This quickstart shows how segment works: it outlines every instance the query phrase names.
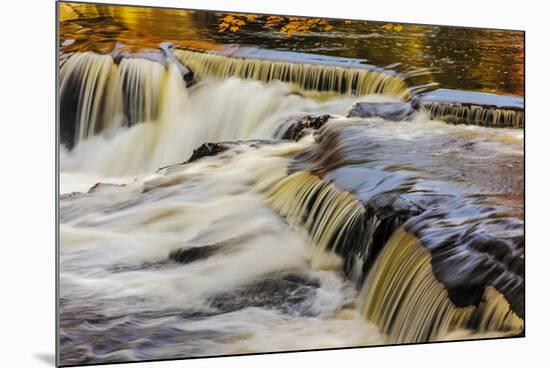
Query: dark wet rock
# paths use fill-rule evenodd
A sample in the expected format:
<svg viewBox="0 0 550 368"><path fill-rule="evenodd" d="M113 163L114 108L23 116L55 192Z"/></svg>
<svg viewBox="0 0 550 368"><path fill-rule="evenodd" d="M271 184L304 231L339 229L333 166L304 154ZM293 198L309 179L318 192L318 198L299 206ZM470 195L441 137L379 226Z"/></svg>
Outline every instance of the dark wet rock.
<svg viewBox="0 0 550 368"><path fill-rule="evenodd" d="M306 135L314 131L319 129L327 123L331 116L327 114L323 115L316 116L308 115L297 120L293 122L287 126L285 131L280 138L287 139L297 141Z"/></svg>
<svg viewBox="0 0 550 368"><path fill-rule="evenodd" d="M184 264L206 259L222 252L227 253L237 249L243 244L255 238L253 234L246 234L225 239L212 243L206 243L207 239L209 239L209 231L202 231L195 236L185 248L178 249L171 252L168 257L168 261Z"/></svg>
<svg viewBox="0 0 550 368"><path fill-rule="evenodd" d="M226 313L250 307L261 307L267 309L275 309L283 313L295 315L311 315L310 309L312 305L316 291L320 284L319 280L307 275L290 273L292 274L267 276L267 278L253 282L231 291L217 295L210 300L210 305L215 308L220 312Z"/></svg>
<svg viewBox="0 0 550 368"><path fill-rule="evenodd" d="M190 158L183 162L162 167L157 169L157 173L167 169L177 169L177 167L194 162L204 157L215 156L228 150L233 148L244 147L258 148L265 145L277 144L281 142L277 140L268 140L257 139L253 140L240 140L234 141L212 142L204 143L194 150Z"/></svg>
<svg viewBox="0 0 550 368"><path fill-rule="evenodd" d="M189 246L171 251L168 256L167 259L155 262L145 262L137 264L117 264L109 269L113 272L125 272L139 270L152 270L162 268L172 268L198 261L205 260L213 256L222 252L228 252L231 247L236 247L252 238L251 236L239 236L218 242L214 244L198 245ZM197 236L198 239L194 238L195 244L200 244L200 238L206 234L202 233Z"/></svg>
<svg viewBox="0 0 550 368"><path fill-rule="evenodd" d="M246 146L250 147L257 148L263 145L270 144L274 144L278 142L263 140L240 140L238 141L234 141L214 142L204 143L194 150L191 156L185 163L189 163L197 160L203 157L214 156L226 151L231 148L242 146Z"/></svg>
<svg viewBox="0 0 550 368"><path fill-rule="evenodd" d="M196 330L184 328L186 322L203 318L214 315L191 310L171 309L152 310L129 314L124 308L113 310L109 313L104 312L106 307L96 300L65 300L61 297L60 302L60 356L64 364L75 365L126 361L130 359L137 359L141 360L155 358L159 359L180 358L184 356L196 356L200 355L205 342L221 344L231 334L206 328ZM121 355L119 351L128 352L132 351L132 355ZM168 349L172 346L179 346L178 350Z"/></svg>
<svg viewBox="0 0 550 368"><path fill-rule="evenodd" d="M405 141L370 136L368 127L356 124L347 126L325 126L315 138L315 143L297 155L288 172L307 171L334 185L337 189L351 193L364 205L365 211L350 224L343 236L331 240L333 248L344 260L344 272L360 286L388 240L399 227L404 226L405 230L416 236L431 255L433 275L444 285L452 302L458 306L479 305L488 287L492 287L504 296L517 316L524 317L524 225L516 206L522 207L521 203L509 200L507 192L500 196L487 194L501 191L493 189L495 184L486 180L503 175L481 166L478 158L468 166L468 162L458 161L453 157L433 156L431 152L441 146L431 138L418 147ZM477 150L473 145L463 145L451 140L451 144L457 144L461 150ZM523 188L516 189L507 183L503 190L522 193ZM523 175L519 169L513 176ZM478 169L473 174L470 168ZM465 172L467 176L456 176ZM316 217L310 221L320 221Z"/></svg>
<svg viewBox="0 0 550 368"><path fill-rule="evenodd" d="M193 152L191 156L185 163L193 162L201 158L210 156L214 156L225 151L230 148L228 144L222 143L205 143L193 150Z"/></svg>
<svg viewBox="0 0 550 368"><path fill-rule="evenodd" d="M175 264L165 261L159 262L146 262L138 264L118 264L110 267L107 269L111 272L116 273L130 272L133 271L154 270L168 268L173 268Z"/></svg>
<svg viewBox="0 0 550 368"><path fill-rule="evenodd" d="M364 204L365 212L361 219L354 224L353 229L344 237L340 243L335 245L335 251L344 258L344 272L360 286L372 267L377 257L393 233L408 220L424 212L423 208L400 193L391 191L380 193Z"/></svg>
<svg viewBox="0 0 550 368"><path fill-rule="evenodd" d="M398 121L409 119L416 113L409 103L396 103L390 102L386 103L358 102L351 108L346 117L359 117L363 118L376 117L380 117L387 120Z"/></svg>
<svg viewBox="0 0 550 368"><path fill-rule="evenodd" d="M484 214L483 207L477 208L467 204L456 203L457 210L436 208L430 210L409 221L405 226L407 230L419 238L424 246L432 254L432 268L437 279L444 284L453 303L458 306L479 305L486 287L491 286L503 294L513 310L519 317L524 318L524 276L525 272L524 257L524 243L523 222L517 219L504 217L506 214L490 213ZM472 216L462 218L457 215L465 204ZM475 214L485 216L477 221L470 221ZM495 225L495 217L501 223Z"/></svg>
<svg viewBox="0 0 550 368"><path fill-rule="evenodd" d="M187 87L191 86L194 80L194 74L192 70L187 66L182 63L174 54L172 50L172 44L166 42L160 43L160 48L164 54L165 58L176 65L182 76L185 82Z"/></svg>
<svg viewBox="0 0 550 368"><path fill-rule="evenodd" d="M109 313L105 312L110 304L97 298L79 299L60 298L60 351L65 363L106 362L120 360L120 356L114 355L107 358L102 354L118 351L130 351L140 357L152 357L165 358L187 356L197 356L204 353L204 344L221 344L236 336L230 331L220 331L204 326L197 328L191 323L217 315L253 307L261 307L296 316L314 314L311 310L320 281L314 276L295 272L272 274L211 297L209 301L211 308L187 309L183 305L179 308L156 308L130 312L123 308L111 308ZM135 299L127 298L128 305L135 303ZM178 346L177 354L173 352L172 346ZM170 355L166 356L166 351L171 351L175 356ZM146 355L154 353L163 355ZM190 327L185 326L191 321Z"/></svg>
<svg viewBox="0 0 550 368"><path fill-rule="evenodd" d="M120 184L104 183L98 182L89 189L87 193L93 193L103 189L112 188L124 187L125 186L124 184Z"/></svg>
<svg viewBox="0 0 550 368"><path fill-rule="evenodd" d="M512 310L520 317L524 318L524 275L525 271L523 221L498 213L498 209L485 204L473 205L466 201L434 196L417 202L421 195L410 197L406 194L386 192L375 196L365 204L365 212L361 219L357 221L335 247L335 251L344 258L344 272L360 286L374 264L378 255L394 232L401 226L419 238L422 244L431 254L431 264L434 275L445 287L452 302L459 307L479 305L487 287L492 286L503 295L510 304ZM445 207L423 207L427 204L445 203Z"/></svg>
<svg viewBox="0 0 550 368"><path fill-rule="evenodd" d="M169 255L169 260L180 263L185 264L193 262L198 260L202 260L207 258L219 251L223 247L220 245L207 245L203 246L191 247L172 251Z"/></svg>
<svg viewBox="0 0 550 368"><path fill-rule="evenodd" d="M293 161L289 165L289 173L294 173L300 171L309 171L323 178L326 173L339 167L344 163L347 157L341 150L341 135L336 131L329 129L323 129L322 134L318 134L315 138L316 144L310 146L303 150L295 156Z"/></svg>

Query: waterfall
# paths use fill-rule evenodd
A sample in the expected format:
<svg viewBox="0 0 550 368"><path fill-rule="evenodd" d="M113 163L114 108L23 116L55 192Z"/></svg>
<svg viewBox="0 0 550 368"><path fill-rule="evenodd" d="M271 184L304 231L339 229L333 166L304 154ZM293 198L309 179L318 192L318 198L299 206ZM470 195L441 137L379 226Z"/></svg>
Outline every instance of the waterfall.
<svg viewBox="0 0 550 368"><path fill-rule="evenodd" d="M252 79L261 81L265 83L274 80L292 83L296 91L309 95L318 96L320 92L328 92L328 96L338 94L351 94L359 96L377 93L391 96L401 99L406 99L410 97L409 90L404 78L395 73L381 69L363 69L320 64L312 64L273 60L247 59L210 53L206 53L184 50L175 50L175 54L183 63L191 68L199 78L210 78L221 79L234 76L246 79Z"/></svg>
<svg viewBox="0 0 550 368"><path fill-rule="evenodd" d="M524 110L524 98L520 96L511 96L469 91L450 90L441 88L434 91L417 95L414 99L413 103L417 105L419 109L428 113L434 119L442 120L449 123L456 124L468 124L499 128L517 128L522 129L525 123Z"/></svg>
<svg viewBox="0 0 550 368"><path fill-rule="evenodd" d="M271 187L266 196L266 202L293 226L302 226L310 233L313 244L318 247L317 251L324 252L333 252L339 249L355 235L354 231L358 226L362 226L365 210L361 203L350 193L339 190L332 185L307 172L297 172L286 177Z"/></svg>
<svg viewBox="0 0 550 368"><path fill-rule="evenodd" d="M64 60L61 66L59 74L59 93L62 109L60 113L61 136L62 142L70 146L91 136L103 130L118 128L123 124L123 110L121 77L112 57L108 55L102 55L90 52L77 53Z"/></svg>
<svg viewBox="0 0 550 368"><path fill-rule="evenodd" d="M457 307L451 302L444 285L435 278L432 269L430 252L423 247L419 239L400 228L392 236L385 246L365 282L360 295L363 313L368 320L375 322L392 343L409 343L431 341L441 339L455 329L464 328L471 328L477 331L500 331L518 334L524 327L523 320L512 311L508 302L497 290L490 286L486 288L481 303L477 306Z"/></svg>
<svg viewBox="0 0 550 368"><path fill-rule="evenodd" d="M171 93L163 90L164 77L166 79L166 71L164 66L159 63L139 58L123 58L119 65L119 72L122 83L122 92L124 96L124 108L127 119L127 125L133 125L139 122L146 122L156 120L159 115L159 107L161 99L161 93Z"/></svg>
<svg viewBox="0 0 550 368"><path fill-rule="evenodd" d="M143 122L157 121L162 115L171 117L169 110L175 108L171 105L185 104L187 92L181 89L185 76L181 74L180 66L168 59L147 59L147 54L130 57L119 57L115 58L111 55L103 55L91 52L70 54L62 61L59 75L60 85L60 120L61 140L67 147L71 148L95 135L103 132L108 134L123 126L130 126Z"/></svg>
<svg viewBox="0 0 550 368"><path fill-rule="evenodd" d="M440 340L457 329L470 329L480 332L498 332L518 335L523 330L523 320L511 309L508 300L493 286L486 286L482 299L479 304L462 307L456 306L450 298L445 285L436 278L432 270L431 255L419 239L399 227L386 242L362 285L359 297L362 312L367 320L374 322L387 337L389 343L408 343ZM365 220L367 216L365 207L351 193L337 189L334 185L306 172L299 172L283 178L266 193L266 202L292 225L302 227L310 234L314 255L322 252L338 254L345 258L370 233ZM367 259L371 250L367 245L360 250L360 258Z"/></svg>
<svg viewBox="0 0 550 368"><path fill-rule="evenodd" d="M524 327L522 208L518 193L522 193L523 136L520 130L473 127L436 122L449 114L492 127L523 126L523 114L500 106L478 108L466 103L449 110L447 101L421 100L418 106L429 114L406 114L390 121L380 116L348 116L354 104L395 103L412 96L400 75L377 70L309 63L304 64L175 50L177 59L79 53L66 56L60 67L61 184L74 180L79 185L64 191L60 201L60 262L62 290L62 336L103 334L125 342L124 320L101 325L71 323L88 307L99 315L128 314L134 331L148 337L174 330L193 344L168 339L161 348L140 349L142 341L129 341L119 356L94 350L92 360L141 359L221 354L272 349L271 340L287 349L444 340L459 335L504 336L522 334ZM88 345L63 340L67 362L78 362ZM310 337L289 339L297 324L311 329ZM290 140L284 139L286 131L298 124L308 127ZM193 85L187 84L179 61L193 69ZM331 340L337 330L341 340Z"/></svg>
<svg viewBox="0 0 550 368"><path fill-rule="evenodd" d="M275 80L266 85L261 82L234 78L216 81L198 81L191 88L186 88L184 79L175 63L167 62L165 66L160 63L141 58L122 58L118 65L113 63L113 57L89 53L83 53L70 56L61 66L61 134L67 136L71 127L77 127L78 134L73 146L70 140L61 138L63 143L72 150L66 152L62 165L68 171L91 171L113 176L150 172L164 166L188 160L194 149L203 143L247 139L273 139L281 125L310 113L321 111L342 115L357 101L357 97L345 96L326 101L319 101L294 94L288 84ZM69 99L76 94L68 81L79 81L77 99ZM82 112L75 116L70 113L74 109ZM106 95L118 97L109 99L101 97ZM375 101L382 97L369 97Z"/></svg>
<svg viewBox="0 0 550 368"><path fill-rule="evenodd" d="M316 133L314 143L299 152L289 164L289 175L278 181L265 192L266 202L292 226L304 229L310 236L313 254L326 253L343 258L340 263L347 275L361 289L358 299L365 319L375 323L386 336L388 343L405 343L441 340L461 330L509 335L520 334L524 328L522 302L522 245L511 230L523 227L512 219L506 221L507 212L500 214L499 226L507 227L507 232L495 231L490 208L476 202L470 203L468 199L449 203L434 201L440 193L430 193L425 183L419 193L413 188L418 174L410 178L370 168L369 159L386 170L391 169L389 162L397 161L405 165L412 149L404 146L404 156L389 145L386 150L396 156L388 160L386 155L374 157L368 153L382 150L377 140L397 142L383 127L392 127L386 124L362 123L359 119L339 119L331 120ZM464 207L477 214L475 220L462 222ZM419 143L401 127L404 141L412 146ZM421 235L414 235L403 229L405 225L417 230ZM422 151L416 149L416 161L423 161ZM426 147L428 157L432 156L432 148ZM468 233L470 238L462 239L461 233ZM407 124L412 129L420 129L415 124ZM435 187L445 188L439 181ZM432 142L437 143L437 138L431 136ZM477 301L475 295L478 289L480 294ZM378 162L383 156L387 161Z"/></svg>
<svg viewBox="0 0 550 368"><path fill-rule="evenodd" d="M447 103L431 102L426 102L421 104L421 110L429 113L433 119L442 120L449 123L458 124L473 124L487 127L504 128L524 128L524 112L520 110L505 109L501 108Z"/></svg>

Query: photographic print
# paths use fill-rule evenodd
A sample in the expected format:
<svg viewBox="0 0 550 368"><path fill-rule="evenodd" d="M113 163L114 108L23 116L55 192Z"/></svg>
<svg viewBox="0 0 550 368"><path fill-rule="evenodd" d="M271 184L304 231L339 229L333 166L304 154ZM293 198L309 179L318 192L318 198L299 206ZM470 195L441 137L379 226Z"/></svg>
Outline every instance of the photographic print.
<svg viewBox="0 0 550 368"><path fill-rule="evenodd" d="M317 18L300 15L261 14L70 2L58 2L57 7L57 234L57 365L65 366L481 339L525 336L524 227L524 31L350 19Z"/></svg>

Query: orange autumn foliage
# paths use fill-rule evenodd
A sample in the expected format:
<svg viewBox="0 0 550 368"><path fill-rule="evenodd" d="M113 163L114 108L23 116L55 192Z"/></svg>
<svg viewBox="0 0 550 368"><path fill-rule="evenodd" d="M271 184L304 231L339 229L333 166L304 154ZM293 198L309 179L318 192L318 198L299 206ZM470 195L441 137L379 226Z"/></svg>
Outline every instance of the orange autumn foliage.
<svg viewBox="0 0 550 368"><path fill-rule="evenodd" d="M329 24L327 20L319 18L290 17L280 16L269 16L235 13L230 13L219 19L218 32L226 32L224 31L236 32L249 23L256 22L261 22L265 28L277 30L290 36L296 33L302 35L308 32L313 31L326 32L335 28Z"/></svg>

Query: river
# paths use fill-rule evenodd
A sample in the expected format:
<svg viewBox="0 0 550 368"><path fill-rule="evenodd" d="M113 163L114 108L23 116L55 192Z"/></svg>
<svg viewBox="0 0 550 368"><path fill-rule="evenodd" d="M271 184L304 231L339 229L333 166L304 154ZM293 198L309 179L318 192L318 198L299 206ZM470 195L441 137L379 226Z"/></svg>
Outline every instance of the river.
<svg viewBox="0 0 550 368"><path fill-rule="evenodd" d="M259 30L222 34L211 31L219 14L105 6L61 23L60 108L59 300L60 354L62 364L96 363L361 346L521 335L523 331L524 297L523 265L524 129L447 123L409 105L413 86L435 81L446 88L511 95L522 93L522 76L505 77L510 69L522 70L513 49L523 42L501 45L493 43L499 31L481 30L475 35L465 35L460 28L405 26L405 31L389 34L374 23L335 23L337 31L294 38ZM349 112L357 106L407 106L407 115L355 116ZM472 47L474 61L485 71L486 56L497 71L481 79L475 71L459 72L468 62L460 47ZM414 70L430 69L405 79L402 68L380 68L405 59ZM371 66L339 69L351 59L366 59ZM118 60L110 55L117 42L124 42L126 53ZM234 51L257 55L263 51L267 58L234 59ZM443 54L455 66L436 73ZM491 57L494 48L513 59ZM481 38L468 46L458 40ZM186 77L187 67L194 73L192 82ZM176 26L184 22L197 26L193 28ZM217 53L203 54L205 45ZM170 42L168 49L159 49L162 42ZM311 65L307 54L318 59ZM352 46L339 47L343 39Z"/></svg>

